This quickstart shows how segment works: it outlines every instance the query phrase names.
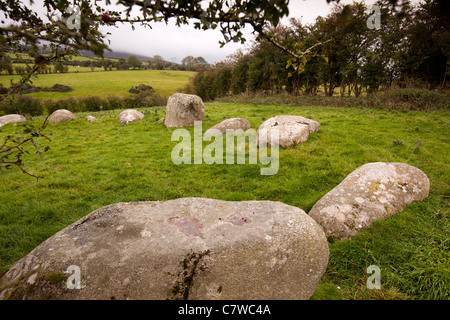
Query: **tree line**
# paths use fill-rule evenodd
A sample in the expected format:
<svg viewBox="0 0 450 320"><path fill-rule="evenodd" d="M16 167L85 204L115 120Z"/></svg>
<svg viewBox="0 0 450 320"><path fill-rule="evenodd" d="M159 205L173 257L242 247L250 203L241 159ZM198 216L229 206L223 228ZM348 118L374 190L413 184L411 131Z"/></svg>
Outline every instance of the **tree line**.
<svg viewBox="0 0 450 320"><path fill-rule="evenodd" d="M270 39L260 37L246 53L239 51L220 62L198 73L188 86L187 91L197 94L206 100L230 94L251 93L263 91L274 94L284 92L291 94L317 95L320 88L327 97L335 94L360 96L364 92L369 94L394 85L401 87L416 87L445 90L448 86L450 41L449 6L445 1L435 0L427 0L417 5L403 4L400 8L392 7L388 1L379 1L381 29L369 28L370 10L364 3L355 2L351 5L335 5L330 14L325 17L318 17L314 24L303 24L299 19L291 19L289 25L280 25L269 30L272 38L277 40L277 46ZM309 53L296 59L295 51Z"/></svg>
<svg viewBox="0 0 450 320"><path fill-rule="evenodd" d="M83 60L77 60L55 61L51 64L42 66L35 72L40 74L57 73L65 73L69 72L69 66L80 67L89 67L93 72L96 68L100 68L105 71L137 69L164 70L199 71L208 67L209 63L202 57L198 57L188 56L182 59L181 64L166 61L161 55L154 55L151 61L142 61L132 54L128 59L122 58L114 59L102 58ZM32 65L35 60L23 58L12 58L7 55L3 55L0 59L0 73L4 72L9 75L26 73L29 69L25 66L15 64L25 64Z"/></svg>

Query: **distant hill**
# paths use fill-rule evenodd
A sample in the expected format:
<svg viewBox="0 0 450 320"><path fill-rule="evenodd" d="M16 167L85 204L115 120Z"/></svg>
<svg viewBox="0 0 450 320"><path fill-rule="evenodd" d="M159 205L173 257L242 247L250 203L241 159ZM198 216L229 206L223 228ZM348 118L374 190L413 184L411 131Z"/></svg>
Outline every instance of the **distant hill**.
<svg viewBox="0 0 450 320"><path fill-rule="evenodd" d="M151 57L146 56L133 53L118 51L105 51L104 56L105 58L109 58L114 59L123 58L127 59L131 56L133 55L139 59L140 61L144 61L144 62L153 60L153 58ZM86 57L97 57L93 52L86 50L81 50L79 55Z"/></svg>

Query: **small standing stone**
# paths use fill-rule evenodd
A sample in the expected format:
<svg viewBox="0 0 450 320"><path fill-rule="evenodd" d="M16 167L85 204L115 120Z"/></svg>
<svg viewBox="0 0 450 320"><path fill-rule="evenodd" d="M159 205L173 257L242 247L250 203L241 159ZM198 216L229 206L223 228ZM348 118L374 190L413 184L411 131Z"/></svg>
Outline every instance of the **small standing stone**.
<svg viewBox="0 0 450 320"><path fill-rule="evenodd" d="M87 116L86 120L90 122L94 122L98 121L98 119L92 116Z"/></svg>
<svg viewBox="0 0 450 320"><path fill-rule="evenodd" d="M59 109L52 113L49 119L49 123L52 124L54 124L62 122L76 119L76 117L71 111L64 109Z"/></svg>
<svg viewBox="0 0 450 320"><path fill-rule="evenodd" d="M203 121L205 114L204 108L204 104L202 100L199 96L188 94L176 93L169 97L166 109L165 126L169 128L170 127L185 127L194 126L194 121Z"/></svg>
<svg viewBox="0 0 450 320"><path fill-rule="evenodd" d="M132 109L128 109L123 111L119 114L119 124L123 124L124 125L138 121L144 118L144 114L136 110Z"/></svg>

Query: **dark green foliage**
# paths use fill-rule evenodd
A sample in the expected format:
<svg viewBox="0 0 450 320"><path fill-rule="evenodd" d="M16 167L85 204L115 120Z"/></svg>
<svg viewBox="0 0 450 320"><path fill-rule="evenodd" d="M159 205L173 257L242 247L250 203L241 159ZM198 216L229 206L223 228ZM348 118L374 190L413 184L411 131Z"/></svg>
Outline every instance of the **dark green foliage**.
<svg viewBox="0 0 450 320"><path fill-rule="evenodd" d="M145 91L138 94L128 96L123 98L115 96L109 96L105 99L97 96L81 97L77 99L72 97L56 100L43 100L26 95L17 95L13 101L4 101L0 103L0 115L5 114L18 114L36 116L50 114L59 109L66 109L72 112L94 112L104 110L110 110L128 108L136 108L162 106L166 105L167 98L162 97L155 93Z"/></svg>
<svg viewBox="0 0 450 320"><path fill-rule="evenodd" d="M393 87L384 91L380 91L366 96L335 96L331 97L321 96L305 96L307 95L295 96L284 93L282 94L270 95L260 92L252 94L244 94L220 98L221 101L228 102L263 104L282 104L300 106L306 105L319 106L346 107L358 107L382 109L397 110L450 110L450 101L448 94L444 94L424 89L412 89Z"/></svg>
<svg viewBox="0 0 450 320"><path fill-rule="evenodd" d="M110 95L106 98L108 101L108 103L106 107L104 106L103 110L108 110L121 109L124 107L123 103L123 99L122 99L119 97Z"/></svg>
<svg viewBox="0 0 450 320"><path fill-rule="evenodd" d="M143 84L141 84L135 87L132 87L128 92L138 94L144 92L148 94L150 94L154 92L154 90L151 86Z"/></svg>
<svg viewBox="0 0 450 320"><path fill-rule="evenodd" d="M45 105L45 113L50 114L57 110L61 109L65 109L70 111L73 112L78 112L82 111L82 107L79 101L78 100L71 97L68 98L67 98L56 100L46 100L42 103Z"/></svg>
<svg viewBox="0 0 450 320"><path fill-rule="evenodd" d="M88 96L90 97L86 97L78 98L78 99L82 107L81 106L82 111L101 111L105 105L107 110L108 108L108 100L101 98L97 96Z"/></svg>
<svg viewBox="0 0 450 320"><path fill-rule="evenodd" d="M442 92L448 88L448 64L450 52L450 35L449 6L438 0L428 0L423 4L414 7L406 3L395 10L391 5L379 4L382 18L382 28L378 30L367 27L368 6L363 3L336 6L327 17L319 17L313 25L303 25L299 20L291 19L289 26L277 26L268 30L269 37L260 37L245 55L239 51L232 58L201 71L186 90L196 93L206 100L211 100L228 94L253 93L260 92L272 94L282 93L332 96L338 94L342 96L359 96L376 93L390 87L435 89ZM384 107L383 103L388 101L390 108L401 108L404 101L409 109L435 109L443 106L430 106L437 97L432 91L415 92L412 88L405 96L395 96L396 91L390 91L391 97L382 97L375 101L363 102L371 106ZM222 81L223 74L231 74L231 81Z"/></svg>
<svg viewBox="0 0 450 320"><path fill-rule="evenodd" d="M239 94L245 92L247 89L247 82L249 65L250 57L251 56L245 55L237 59L237 60L232 71L231 84L231 92L234 94Z"/></svg>
<svg viewBox="0 0 450 320"><path fill-rule="evenodd" d="M14 100L5 103L7 113L15 113L25 115L35 116L42 115L44 111L42 102L40 99L25 95L18 95L14 97Z"/></svg>

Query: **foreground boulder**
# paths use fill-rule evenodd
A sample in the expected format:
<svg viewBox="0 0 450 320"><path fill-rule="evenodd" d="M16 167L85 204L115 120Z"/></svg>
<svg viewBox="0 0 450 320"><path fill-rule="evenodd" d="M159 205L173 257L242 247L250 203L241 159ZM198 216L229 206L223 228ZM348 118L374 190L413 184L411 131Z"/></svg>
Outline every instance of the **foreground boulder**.
<svg viewBox="0 0 450 320"><path fill-rule="evenodd" d="M338 185L317 202L309 212L309 216L322 226L327 236L334 239L349 239L372 225L373 221L389 217L402 210L410 203L423 200L428 197L430 184L427 175L416 167L403 163L385 163L380 162L365 164L351 173Z"/></svg>
<svg viewBox="0 0 450 320"><path fill-rule="evenodd" d="M64 109L61 109L57 110L52 113L49 118L49 122L50 124L54 124L62 122L76 119L76 117L71 111Z"/></svg>
<svg viewBox="0 0 450 320"><path fill-rule="evenodd" d="M303 210L279 202L257 201L231 202L200 198L182 198L177 200L112 204L97 210L52 236L13 266L0 281L0 285L16 280L9 288L0 293L0 299L228 299L308 299L313 293L327 266L329 254L327 241L323 230ZM68 284L76 284L76 268L79 268L80 281L78 288Z"/></svg>
<svg viewBox="0 0 450 320"><path fill-rule="evenodd" d="M24 116L17 114L12 114L8 115L2 116L0 118L0 128L8 123L13 123L22 122L26 121L26 118Z"/></svg>
<svg viewBox="0 0 450 320"><path fill-rule="evenodd" d="M203 121L205 114L204 108L204 104L201 98L195 95L178 93L176 93L169 97L166 109L165 126L169 128L170 127L185 127L194 126L194 121Z"/></svg>
<svg viewBox="0 0 450 320"><path fill-rule="evenodd" d="M270 138L271 134L274 129L277 129L279 133L279 145L285 148L301 143L307 142L310 133L318 132L321 126L318 122L304 117L292 115L280 115L271 118L262 123L258 129L258 141L272 145L273 143Z"/></svg>
<svg viewBox="0 0 450 320"><path fill-rule="evenodd" d="M138 121L144 118L144 114L136 110L132 109L128 109L123 111L119 114L119 124L123 124L124 125Z"/></svg>
<svg viewBox="0 0 450 320"><path fill-rule="evenodd" d="M241 129L244 131L251 128L251 126L248 120L241 118L230 118L232 119L227 119L217 124L209 129L205 132L205 135L209 135L213 133L215 129L216 130L219 130L222 134L226 134L226 130L229 129L236 130Z"/></svg>

